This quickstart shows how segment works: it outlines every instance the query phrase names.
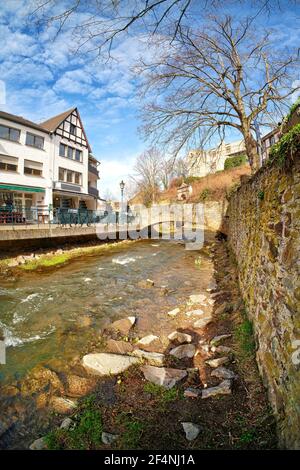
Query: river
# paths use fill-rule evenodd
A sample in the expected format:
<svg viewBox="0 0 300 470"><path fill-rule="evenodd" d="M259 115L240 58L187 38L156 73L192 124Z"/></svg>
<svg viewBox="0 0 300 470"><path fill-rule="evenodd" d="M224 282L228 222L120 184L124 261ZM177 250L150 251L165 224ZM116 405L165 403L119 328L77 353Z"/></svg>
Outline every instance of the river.
<svg viewBox="0 0 300 470"><path fill-rule="evenodd" d="M75 357L80 356L99 340L101 328L112 321L129 315L138 317L138 334L160 331L160 323L167 311L185 301L190 293L199 292L199 286L205 287L205 278L211 274L211 265L208 259L198 270L195 261L200 254L196 251L187 251L181 243L166 241L149 241L130 242L116 246L102 254L78 259L58 269L41 273L27 273L14 281L2 281L0 288L0 328L4 332L6 344L6 365L0 365L0 379L2 385L19 380L37 364L46 364L52 360L70 361ZM154 289L143 289L138 287L139 281L151 278L155 283Z"/></svg>

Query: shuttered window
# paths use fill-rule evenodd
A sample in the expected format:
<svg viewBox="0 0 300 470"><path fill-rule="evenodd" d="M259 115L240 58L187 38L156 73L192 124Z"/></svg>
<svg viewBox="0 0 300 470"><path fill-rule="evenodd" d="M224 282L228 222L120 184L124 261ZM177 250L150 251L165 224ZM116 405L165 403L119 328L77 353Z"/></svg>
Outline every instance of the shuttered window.
<svg viewBox="0 0 300 470"><path fill-rule="evenodd" d="M42 176L43 167L42 163L38 162L31 161L29 160L25 160L24 163L24 174L35 176Z"/></svg>
<svg viewBox="0 0 300 470"><path fill-rule="evenodd" d="M0 155L0 171L6 171L17 172L18 170L18 160L17 158L4 155Z"/></svg>

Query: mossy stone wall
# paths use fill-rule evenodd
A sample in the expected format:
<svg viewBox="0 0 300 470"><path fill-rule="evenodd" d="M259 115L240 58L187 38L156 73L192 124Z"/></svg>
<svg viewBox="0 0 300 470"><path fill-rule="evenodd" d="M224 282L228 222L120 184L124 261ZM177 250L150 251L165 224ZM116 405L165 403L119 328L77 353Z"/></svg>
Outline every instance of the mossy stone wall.
<svg viewBox="0 0 300 470"><path fill-rule="evenodd" d="M276 164L261 169L238 189L230 198L227 214L227 228L230 245L238 263L240 287L250 318L253 322L257 345L257 362L265 384L268 389L270 400L278 420L278 430L281 447L293 449L300 449L300 154L292 168L286 169L279 168Z"/></svg>

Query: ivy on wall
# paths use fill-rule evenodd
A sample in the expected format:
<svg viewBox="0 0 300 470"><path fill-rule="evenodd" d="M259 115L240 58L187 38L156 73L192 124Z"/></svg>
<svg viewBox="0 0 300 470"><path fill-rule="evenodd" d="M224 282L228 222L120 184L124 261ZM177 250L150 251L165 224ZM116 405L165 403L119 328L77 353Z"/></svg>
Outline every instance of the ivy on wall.
<svg viewBox="0 0 300 470"><path fill-rule="evenodd" d="M276 162L279 166L283 166L290 160L294 160L296 155L300 150L300 123L294 126L290 131L283 135L279 141L271 147L269 157L269 163Z"/></svg>

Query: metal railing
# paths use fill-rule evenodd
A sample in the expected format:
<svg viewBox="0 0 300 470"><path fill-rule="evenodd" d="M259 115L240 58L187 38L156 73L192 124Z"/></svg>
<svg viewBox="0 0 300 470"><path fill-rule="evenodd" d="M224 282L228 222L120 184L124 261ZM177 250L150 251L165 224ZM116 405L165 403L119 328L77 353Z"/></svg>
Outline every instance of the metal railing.
<svg viewBox="0 0 300 470"><path fill-rule="evenodd" d="M30 224L45 223L50 217L49 209L40 208L36 207L29 207L31 208L20 206L8 205L6 206L0 207L0 225L13 225Z"/></svg>
<svg viewBox="0 0 300 470"><path fill-rule="evenodd" d="M99 223L108 224L132 222L134 218L133 214L122 213L122 217L119 216L119 212L115 211L110 212L102 210L77 209L65 208L53 208L53 209L37 207L5 206L7 207L0 207L0 226L11 225L15 226L30 225L37 225L54 224L62 226L93 225Z"/></svg>

